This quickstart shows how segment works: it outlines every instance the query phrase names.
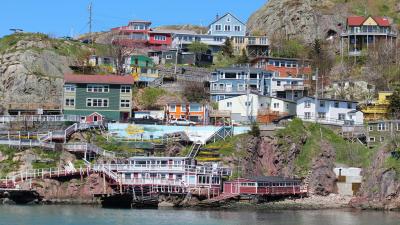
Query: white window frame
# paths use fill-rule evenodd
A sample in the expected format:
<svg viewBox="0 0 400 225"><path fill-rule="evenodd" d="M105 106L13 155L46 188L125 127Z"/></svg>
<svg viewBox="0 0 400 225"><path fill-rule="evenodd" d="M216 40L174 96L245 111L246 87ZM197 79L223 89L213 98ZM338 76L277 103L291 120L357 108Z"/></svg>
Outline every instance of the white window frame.
<svg viewBox="0 0 400 225"><path fill-rule="evenodd" d="M87 92L92 93L109 93L110 90L109 85L103 84L87 84Z"/></svg>
<svg viewBox="0 0 400 225"><path fill-rule="evenodd" d="M72 84L65 84L64 86L64 90L65 92L69 92L71 93L76 92L76 85Z"/></svg>
<svg viewBox="0 0 400 225"><path fill-rule="evenodd" d="M64 106L69 107L75 107L75 98L65 98L64 102Z"/></svg>
<svg viewBox="0 0 400 225"><path fill-rule="evenodd" d="M234 28L235 32L240 32L241 30L241 26L239 25L235 25Z"/></svg>
<svg viewBox="0 0 400 225"><path fill-rule="evenodd" d="M227 103L226 107L229 108L233 107L232 106L232 102L227 102Z"/></svg>
<svg viewBox="0 0 400 225"><path fill-rule="evenodd" d="M338 119L339 121L343 121L346 120L346 114L344 113L338 113Z"/></svg>
<svg viewBox="0 0 400 225"><path fill-rule="evenodd" d="M380 131L386 131L387 129L386 123L382 122L384 123L378 123L377 128L378 126L377 130Z"/></svg>
<svg viewBox="0 0 400 225"><path fill-rule="evenodd" d="M130 85L121 85L120 88L120 93L131 93L131 89L132 89Z"/></svg>
<svg viewBox="0 0 400 225"><path fill-rule="evenodd" d="M167 59L172 59L172 55L169 54L164 57Z"/></svg>
<svg viewBox="0 0 400 225"><path fill-rule="evenodd" d="M305 112L304 114L304 118L307 119L311 119L311 113L309 112Z"/></svg>
<svg viewBox="0 0 400 225"><path fill-rule="evenodd" d="M375 137L369 137L368 142L375 142L376 141Z"/></svg>
<svg viewBox="0 0 400 225"><path fill-rule="evenodd" d="M273 106L274 109L278 109L280 104L278 103L274 103Z"/></svg>
<svg viewBox="0 0 400 225"><path fill-rule="evenodd" d="M326 113L324 112L318 112L318 118L321 119L326 119Z"/></svg>
<svg viewBox="0 0 400 225"><path fill-rule="evenodd" d="M368 128L369 131L373 131L374 129L373 130L373 125L369 125Z"/></svg>
<svg viewBox="0 0 400 225"><path fill-rule="evenodd" d="M109 106L109 99L107 98L86 98L86 107L95 108L108 108ZM96 103L96 106L94 106L95 104L93 103Z"/></svg>
<svg viewBox="0 0 400 225"><path fill-rule="evenodd" d="M154 40L159 41L166 41L167 37L164 35L155 35L154 38Z"/></svg>
<svg viewBox="0 0 400 225"><path fill-rule="evenodd" d="M237 86L237 90L240 91L244 91L247 89L245 87L247 86L243 83L238 83Z"/></svg>
<svg viewBox="0 0 400 225"><path fill-rule="evenodd" d="M305 104L304 108L311 108L311 100L307 100L303 103Z"/></svg>
<svg viewBox="0 0 400 225"><path fill-rule="evenodd" d="M127 99L120 99L120 108L130 108L131 106L131 100Z"/></svg>
<svg viewBox="0 0 400 225"><path fill-rule="evenodd" d="M220 24L215 24L215 31L222 31L222 25ZM220 29L217 29L218 28Z"/></svg>
<svg viewBox="0 0 400 225"><path fill-rule="evenodd" d="M169 110L169 112L176 112L176 105L174 104L175 105L170 105L168 106Z"/></svg>
<svg viewBox="0 0 400 225"><path fill-rule="evenodd" d="M380 136L380 142L384 142L385 141L385 137L384 136Z"/></svg>
<svg viewBox="0 0 400 225"><path fill-rule="evenodd" d="M224 31L231 31L231 26L229 25L225 25L224 27Z"/></svg>

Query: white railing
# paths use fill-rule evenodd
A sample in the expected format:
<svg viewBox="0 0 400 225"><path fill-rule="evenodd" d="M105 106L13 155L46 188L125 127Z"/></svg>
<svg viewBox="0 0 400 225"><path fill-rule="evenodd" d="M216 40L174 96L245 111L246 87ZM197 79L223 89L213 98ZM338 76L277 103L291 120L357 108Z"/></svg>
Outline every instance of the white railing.
<svg viewBox="0 0 400 225"><path fill-rule="evenodd" d="M0 123L19 122L64 122L69 121L74 122L78 122L80 121L80 117L75 115L19 115L13 116L15 115L1 115L0 118Z"/></svg>

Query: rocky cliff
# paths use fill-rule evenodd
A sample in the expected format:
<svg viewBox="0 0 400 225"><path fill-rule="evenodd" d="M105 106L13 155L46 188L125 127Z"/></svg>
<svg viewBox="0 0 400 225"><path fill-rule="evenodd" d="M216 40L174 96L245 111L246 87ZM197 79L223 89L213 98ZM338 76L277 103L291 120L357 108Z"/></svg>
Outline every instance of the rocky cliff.
<svg viewBox="0 0 400 225"><path fill-rule="evenodd" d="M12 103L41 103L61 105L63 78L64 73L70 73L70 65L82 64L82 59L86 56L90 54L90 49L77 42L54 39L49 38L47 35L26 33L22 34L16 34L3 37L0 41L0 113L6 112Z"/></svg>
<svg viewBox="0 0 400 225"><path fill-rule="evenodd" d="M352 15L365 15L388 16L394 19L395 22L399 22L399 5L398 1L368 0L369 1L353 0L340 1L334 0L269 0L266 4L253 14L249 19L247 25L250 32L254 34L265 34L271 38L275 35L280 35L276 38L282 37L293 38L298 38L308 43L312 42L316 38L324 39L333 34L338 34L345 26L347 16Z"/></svg>

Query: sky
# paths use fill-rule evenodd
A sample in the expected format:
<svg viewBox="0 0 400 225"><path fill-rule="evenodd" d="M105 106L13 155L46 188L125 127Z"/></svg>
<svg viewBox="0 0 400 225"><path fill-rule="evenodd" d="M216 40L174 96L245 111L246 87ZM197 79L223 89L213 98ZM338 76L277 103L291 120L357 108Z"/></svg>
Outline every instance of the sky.
<svg viewBox="0 0 400 225"><path fill-rule="evenodd" d="M232 13L244 22L246 22L250 15L264 4L267 0L151 0L53 0L1 0L0 17L0 37L11 33L10 28L18 28L28 32L39 32L51 35L56 37L69 36L74 36L88 32L89 28L88 23L89 19L88 6L91 1L93 4L93 31L106 31L113 27L126 25L128 21L134 19L149 20L153 22L153 27L163 25L193 24L206 26L215 18L217 14L221 16L228 12Z"/></svg>

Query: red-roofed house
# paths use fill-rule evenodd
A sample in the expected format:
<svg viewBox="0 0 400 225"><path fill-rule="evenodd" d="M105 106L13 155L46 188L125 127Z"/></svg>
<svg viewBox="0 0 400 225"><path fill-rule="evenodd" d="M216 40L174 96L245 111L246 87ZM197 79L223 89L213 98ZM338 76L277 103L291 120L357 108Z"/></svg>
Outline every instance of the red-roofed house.
<svg viewBox="0 0 400 225"><path fill-rule="evenodd" d="M116 121L128 121L129 117L131 117L132 105L132 86L134 82L134 78L131 76L103 75L82 75L66 74L64 78L63 105L63 112L67 115L77 115L81 116L82 120L89 122L94 122L102 120L103 118Z"/></svg>
<svg viewBox="0 0 400 225"><path fill-rule="evenodd" d="M355 16L351 16L347 18L347 24L346 29L341 35L341 53L343 57L347 47L347 52L349 56L360 56L363 49L368 50L369 47L374 45L383 41L393 44L396 42L397 34L392 28L389 19L384 17L369 17Z"/></svg>
<svg viewBox="0 0 400 225"><path fill-rule="evenodd" d="M130 47L141 48L147 48L155 50L165 50L166 48L171 46L172 40L172 33L165 31L154 31L150 28L151 22L147 21L138 20L130 21L127 26L112 28L111 31L114 34L113 39L113 43L119 45Z"/></svg>

